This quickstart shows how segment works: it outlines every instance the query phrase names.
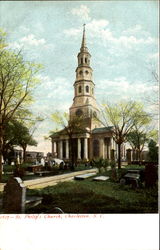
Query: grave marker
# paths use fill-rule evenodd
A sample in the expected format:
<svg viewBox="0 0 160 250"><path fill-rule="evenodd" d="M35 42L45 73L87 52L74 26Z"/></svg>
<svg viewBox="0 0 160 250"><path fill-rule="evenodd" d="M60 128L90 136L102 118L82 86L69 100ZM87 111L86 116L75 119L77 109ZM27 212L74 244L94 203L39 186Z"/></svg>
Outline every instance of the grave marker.
<svg viewBox="0 0 160 250"><path fill-rule="evenodd" d="M19 177L11 177L8 181L6 185L4 186L3 199L3 207L4 213L24 213L25 211L26 193L26 188L22 181Z"/></svg>
<svg viewBox="0 0 160 250"><path fill-rule="evenodd" d="M109 176L99 176L92 179L95 181L105 181L109 179Z"/></svg>

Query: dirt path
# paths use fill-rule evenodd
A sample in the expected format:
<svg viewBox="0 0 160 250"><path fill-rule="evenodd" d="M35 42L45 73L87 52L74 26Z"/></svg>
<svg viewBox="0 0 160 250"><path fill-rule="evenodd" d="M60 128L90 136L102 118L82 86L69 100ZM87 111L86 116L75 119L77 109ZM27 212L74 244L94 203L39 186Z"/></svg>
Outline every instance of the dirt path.
<svg viewBox="0 0 160 250"><path fill-rule="evenodd" d="M95 168L92 169L79 171L78 171L70 173L59 175L54 176L37 178L38 179L24 181L25 186L30 189L41 188L48 187L46 186L51 186L55 185L60 182L69 181L74 179L74 176L81 174L93 173L97 173L99 171ZM0 183L0 191L2 192L4 188L5 183Z"/></svg>

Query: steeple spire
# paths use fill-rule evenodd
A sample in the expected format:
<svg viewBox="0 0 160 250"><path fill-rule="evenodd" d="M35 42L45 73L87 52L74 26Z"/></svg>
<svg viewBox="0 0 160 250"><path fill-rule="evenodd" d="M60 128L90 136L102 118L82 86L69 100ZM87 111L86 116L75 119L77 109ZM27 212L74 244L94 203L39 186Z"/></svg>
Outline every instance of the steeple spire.
<svg viewBox="0 0 160 250"><path fill-rule="evenodd" d="M80 48L81 52L85 52L88 51L86 44L86 40L85 29L85 25L87 24L83 24L83 35L82 39L81 50Z"/></svg>

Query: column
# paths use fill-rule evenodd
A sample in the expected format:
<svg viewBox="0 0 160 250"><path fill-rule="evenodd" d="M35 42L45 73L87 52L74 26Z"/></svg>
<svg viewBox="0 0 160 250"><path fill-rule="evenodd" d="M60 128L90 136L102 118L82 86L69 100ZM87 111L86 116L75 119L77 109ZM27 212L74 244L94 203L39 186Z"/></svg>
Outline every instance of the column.
<svg viewBox="0 0 160 250"><path fill-rule="evenodd" d="M88 139L86 138L84 138L84 159L87 159L88 161Z"/></svg>
<svg viewBox="0 0 160 250"><path fill-rule="evenodd" d="M110 149L113 149L113 138L111 136L110 141Z"/></svg>
<svg viewBox="0 0 160 250"><path fill-rule="evenodd" d="M78 138L78 150L77 148L78 152L78 160L82 159L81 158L81 140L82 139Z"/></svg>
<svg viewBox="0 0 160 250"><path fill-rule="evenodd" d="M63 153L62 140L60 140L59 143L59 158L62 159L63 157Z"/></svg>
<svg viewBox="0 0 160 250"><path fill-rule="evenodd" d="M100 140L100 157L104 158L104 139L102 137Z"/></svg>
<svg viewBox="0 0 160 250"><path fill-rule="evenodd" d="M67 138L66 143L66 159L69 159L69 142Z"/></svg>
<svg viewBox="0 0 160 250"><path fill-rule="evenodd" d="M54 154L57 153L56 142L54 140L53 145L53 152Z"/></svg>
<svg viewBox="0 0 160 250"><path fill-rule="evenodd" d="M110 160L111 158L111 139L110 137L110 141L108 145L108 154Z"/></svg>

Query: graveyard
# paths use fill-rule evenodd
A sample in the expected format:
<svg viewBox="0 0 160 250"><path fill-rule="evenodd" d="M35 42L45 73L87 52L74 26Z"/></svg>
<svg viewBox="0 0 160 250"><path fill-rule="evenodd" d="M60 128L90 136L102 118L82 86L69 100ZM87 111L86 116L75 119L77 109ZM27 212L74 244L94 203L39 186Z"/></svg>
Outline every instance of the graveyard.
<svg viewBox="0 0 160 250"><path fill-rule="evenodd" d="M60 207L64 213L129 213L158 213L158 205L157 201L158 195L156 187L151 189L147 189L141 188L137 189L133 189L129 186L122 186L118 183L113 182L108 180L100 182L101 181L93 181L91 176L90 178L82 181L74 180L71 182L66 182L60 183L53 187L49 187L42 189L30 190L30 194L34 195L43 196L43 202L39 206L29 209L25 213L54 213L53 210L54 207Z"/></svg>
<svg viewBox="0 0 160 250"><path fill-rule="evenodd" d="M103 167L98 169L93 168L88 170L74 171L72 173L60 174L47 178L55 178L55 183L51 182L47 179L48 183L43 187L42 181L48 177L41 177L38 185L27 186L27 181L23 181L18 177L12 177L7 183L4 188L4 191L0 193L1 203L1 213L24 213L28 214L51 213L80 213L78 214L88 213L158 213L158 188L157 177L152 174L147 172L149 170L144 166L134 165L124 166L121 170L111 168L105 169ZM124 175L128 176L128 170L135 178L135 173L133 174L134 169L137 171L146 171L145 180L140 185L134 186L135 182L132 182L126 185L120 181ZM149 173L149 183L147 178ZM64 180L62 176L67 176Z"/></svg>

